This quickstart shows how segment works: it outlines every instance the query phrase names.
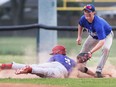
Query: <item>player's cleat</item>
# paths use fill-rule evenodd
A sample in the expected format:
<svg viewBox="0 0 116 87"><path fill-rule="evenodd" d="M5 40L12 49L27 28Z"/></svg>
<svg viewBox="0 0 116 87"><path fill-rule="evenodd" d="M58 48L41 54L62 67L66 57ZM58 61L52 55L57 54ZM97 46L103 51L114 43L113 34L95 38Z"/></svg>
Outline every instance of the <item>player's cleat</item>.
<svg viewBox="0 0 116 87"><path fill-rule="evenodd" d="M102 76L101 72L96 72L96 77L99 78L103 78L103 74Z"/></svg>
<svg viewBox="0 0 116 87"><path fill-rule="evenodd" d="M32 72L32 68L30 66L26 66L20 69L17 69L15 73L15 74L19 75L17 74L27 74Z"/></svg>

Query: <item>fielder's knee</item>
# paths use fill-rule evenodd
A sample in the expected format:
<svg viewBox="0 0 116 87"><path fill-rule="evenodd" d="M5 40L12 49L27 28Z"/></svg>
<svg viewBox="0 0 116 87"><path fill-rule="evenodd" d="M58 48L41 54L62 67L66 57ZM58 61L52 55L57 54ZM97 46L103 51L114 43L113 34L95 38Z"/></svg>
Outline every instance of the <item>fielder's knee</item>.
<svg viewBox="0 0 116 87"><path fill-rule="evenodd" d="M110 50L108 48L104 48L103 51L104 54L108 55Z"/></svg>

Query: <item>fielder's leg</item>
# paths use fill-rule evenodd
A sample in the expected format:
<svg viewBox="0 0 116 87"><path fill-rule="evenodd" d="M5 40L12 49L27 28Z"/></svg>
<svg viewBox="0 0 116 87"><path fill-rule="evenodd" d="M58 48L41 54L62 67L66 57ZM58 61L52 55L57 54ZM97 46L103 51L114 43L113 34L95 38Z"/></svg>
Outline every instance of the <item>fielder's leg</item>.
<svg viewBox="0 0 116 87"><path fill-rule="evenodd" d="M98 78L102 78L103 77L101 73L104 66L108 57L110 49L112 44L113 38L113 32L111 32L107 37L104 45L102 49L102 55L101 55L99 63L96 70L96 75Z"/></svg>
<svg viewBox="0 0 116 87"><path fill-rule="evenodd" d="M84 43L80 52L80 53L83 52L89 52L98 42L98 40L94 39L89 35L85 42ZM95 73L94 73L86 67L86 63L77 63L78 70L91 76L95 77Z"/></svg>

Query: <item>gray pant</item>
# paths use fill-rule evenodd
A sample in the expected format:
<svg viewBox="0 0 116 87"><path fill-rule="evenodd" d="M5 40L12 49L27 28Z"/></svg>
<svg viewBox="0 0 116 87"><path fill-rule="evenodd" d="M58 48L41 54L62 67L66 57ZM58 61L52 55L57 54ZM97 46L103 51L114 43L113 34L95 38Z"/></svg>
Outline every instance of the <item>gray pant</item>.
<svg viewBox="0 0 116 87"><path fill-rule="evenodd" d="M100 60L97 67L96 71L101 72L105 64L109 54L110 49L112 44L114 34L113 36L113 32L112 32L106 37L105 42L102 48L102 54L100 58ZM88 52L100 41L95 39L94 39L89 35L85 42L84 43L80 52ZM86 63L85 64L86 66Z"/></svg>

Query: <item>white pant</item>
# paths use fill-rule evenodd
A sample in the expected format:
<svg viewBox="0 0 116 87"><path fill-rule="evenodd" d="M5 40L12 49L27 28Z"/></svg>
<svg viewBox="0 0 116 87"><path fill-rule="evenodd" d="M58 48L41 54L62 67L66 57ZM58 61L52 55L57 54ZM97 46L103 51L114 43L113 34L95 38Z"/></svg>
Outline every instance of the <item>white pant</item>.
<svg viewBox="0 0 116 87"><path fill-rule="evenodd" d="M33 64L28 66L32 67L32 74L36 74L37 75L41 74L45 76L43 77L52 78L64 78L68 77L68 72L66 68L61 64L58 62L47 62L49 63L37 64ZM23 64L15 63L13 62L12 70L13 69L19 69L24 67L27 65Z"/></svg>
<svg viewBox="0 0 116 87"><path fill-rule="evenodd" d="M105 64L109 54L110 49L112 44L114 34L113 36L113 32L112 32L106 37L105 42L102 48L102 54L100 58L100 60L97 67L96 71L101 72ZM81 52L88 52L100 41L95 39L94 39L89 35L85 42L84 43L82 47ZM85 62L85 64L86 64L86 63Z"/></svg>

